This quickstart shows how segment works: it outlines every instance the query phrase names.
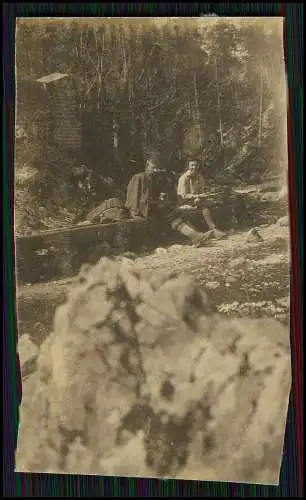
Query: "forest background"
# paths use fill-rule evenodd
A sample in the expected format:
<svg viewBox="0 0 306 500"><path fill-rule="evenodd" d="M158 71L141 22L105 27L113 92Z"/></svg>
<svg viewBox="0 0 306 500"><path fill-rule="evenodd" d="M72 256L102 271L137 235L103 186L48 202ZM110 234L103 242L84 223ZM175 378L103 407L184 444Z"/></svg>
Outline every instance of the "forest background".
<svg viewBox="0 0 306 500"><path fill-rule="evenodd" d="M183 170L188 156L195 155L201 158L206 177L218 184L259 184L278 176L286 178L287 154L286 89L282 34L282 23L277 19L193 19L117 18L105 20L97 19L33 19L18 20L16 35L16 103L15 180L15 222L17 234L66 226L74 223L96 204L111 196L124 194L127 182L134 173L143 170L145 156L148 150L158 151L163 167L177 173ZM50 127L50 107L46 106L43 86L36 81L41 77L56 72L67 74L71 83L69 98L73 97L77 117L71 127L79 126L81 141L77 148L66 148L64 140L51 141L45 130L46 122Z"/></svg>

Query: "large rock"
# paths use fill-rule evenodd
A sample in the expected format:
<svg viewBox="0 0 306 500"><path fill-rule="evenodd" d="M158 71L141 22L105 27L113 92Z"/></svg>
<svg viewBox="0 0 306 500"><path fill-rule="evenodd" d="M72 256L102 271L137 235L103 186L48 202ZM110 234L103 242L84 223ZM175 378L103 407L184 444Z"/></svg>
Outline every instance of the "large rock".
<svg viewBox="0 0 306 500"><path fill-rule="evenodd" d="M280 324L271 320L226 319L211 310L205 293L197 288L188 276L144 271L131 261L117 262L104 258L97 265L83 269L69 293L67 302L56 311L53 332L41 347L37 362L37 372L24 382L16 466L18 471L182 478L186 479L278 483L289 392L291 382L289 334Z"/></svg>

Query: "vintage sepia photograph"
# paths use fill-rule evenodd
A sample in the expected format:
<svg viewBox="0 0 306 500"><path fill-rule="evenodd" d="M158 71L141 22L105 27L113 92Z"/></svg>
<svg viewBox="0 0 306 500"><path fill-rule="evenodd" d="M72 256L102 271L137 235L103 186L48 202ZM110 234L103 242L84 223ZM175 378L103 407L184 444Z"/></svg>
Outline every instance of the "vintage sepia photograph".
<svg viewBox="0 0 306 500"><path fill-rule="evenodd" d="M283 18L227 18L203 17L197 18L43 18L17 18L16 29L15 207L16 290L18 323L18 353L23 383L15 471L30 472L277 484L279 480L291 379L290 328L290 238L288 196L287 91L283 44Z"/></svg>

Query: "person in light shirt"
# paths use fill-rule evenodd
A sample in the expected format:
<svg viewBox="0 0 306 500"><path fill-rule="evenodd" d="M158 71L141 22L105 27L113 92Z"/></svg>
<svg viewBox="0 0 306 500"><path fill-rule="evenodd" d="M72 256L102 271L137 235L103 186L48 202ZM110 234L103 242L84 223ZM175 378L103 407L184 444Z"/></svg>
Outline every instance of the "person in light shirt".
<svg viewBox="0 0 306 500"><path fill-rule="evenodd" d="M200 173L199 162L194 159L189 160L186 172L179 178L177 190L178 200L179 205L187 214L189 209L197 209L201 210L209 230L211 231L211 235L216 238L223 238L227 234L217 229L210 212L207 201L207 196L209 192L202 174Z"/></svg>

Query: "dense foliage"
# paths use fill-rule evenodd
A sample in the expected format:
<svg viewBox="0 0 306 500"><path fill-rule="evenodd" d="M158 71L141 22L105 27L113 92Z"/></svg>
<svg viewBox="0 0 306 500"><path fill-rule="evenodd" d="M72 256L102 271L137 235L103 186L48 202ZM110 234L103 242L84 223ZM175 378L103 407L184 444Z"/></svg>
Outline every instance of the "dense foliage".
<svg viewBox="0 0 306 500"><path fill-rule="evenodd" d="M143 168L144 155L149 148L159 151L164 167L179 172L183 169L187 156L196 154L202 158L207 175L223 182L239 181L260 182L263 177L279 170L286 161L286 131L285 127L286 103L282 39L282 28L278 19L232 21L228 20L184 21L128 18L103 21L84 19L24 20L18 22L16 42L17 87L18 99L17 114L18 138L16 142L16 227L41 228L71 222L98 199L102 199L117 189L123 189L131 175ZM72 155L45 142L42 124L48 120L48 110L40 102L37 87L31 85L36 79L53 72L67 73L73 77L74 92L83 132L81 150ZM77 175L79 164L86 164L81 185ZM85 189L85 178L94 184L95 189ZM80 186L80 194L70 195L74 186Z"/></svg>

